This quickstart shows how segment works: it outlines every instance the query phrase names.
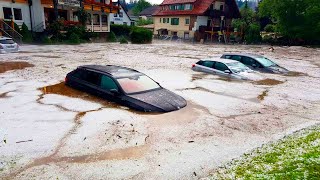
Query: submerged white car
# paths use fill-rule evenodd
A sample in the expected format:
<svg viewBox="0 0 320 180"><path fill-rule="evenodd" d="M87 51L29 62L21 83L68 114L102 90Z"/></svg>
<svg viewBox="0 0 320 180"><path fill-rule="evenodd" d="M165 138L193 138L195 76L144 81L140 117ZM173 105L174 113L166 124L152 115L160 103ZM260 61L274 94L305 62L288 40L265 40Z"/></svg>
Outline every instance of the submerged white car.
<svg viewBox="0 0 320 180"><path fill-rule="evenodd" d="M231 78L243 80L256 80L261 79L261 76L256 73L252 70L240 62L234 60L226 59L204 59L206 60L201 60L197 62L198 63L192 65L192 70L221 76Z"/></svg>
<svg viewBox="0 0 320 180"><path fill-rule="evenodd" d="M4 53L17 52L19 51L19 45L11 38L0 36L0 53Z"/></svg>

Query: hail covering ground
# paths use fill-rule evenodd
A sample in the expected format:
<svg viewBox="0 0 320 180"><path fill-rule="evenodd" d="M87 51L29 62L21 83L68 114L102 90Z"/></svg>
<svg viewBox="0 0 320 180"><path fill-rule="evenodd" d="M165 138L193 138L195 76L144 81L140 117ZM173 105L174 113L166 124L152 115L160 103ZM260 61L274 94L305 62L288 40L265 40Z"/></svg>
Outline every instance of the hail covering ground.
<svg viewBox="0 0 320 180"><path fill-rule="evenodd" d="M25 61L35 65L24 69L0 73L0 178L17 179L49 179L96 179L100 178L117 179L129 178L136 179L189 179L207 176L213 169L265 143L276 140L289 133L319 123L320 117L320 49L300 47L275 47L275 52L270 52L267 46L222 45L198 45L175 43L156 42L148 45L92 44L84 44L76 46L60 45L43 46L29 45L21 46L21 53L0 55L0 62L17 61ZM79 65L96 64L103 65L110 64L124 66L136 69L150 76L164 87L184 97L188 102L188 106L178 111L164 114L148 114L131 111L124 107L56 94L46 93L43 87L60 83L64 79L66 74ZM238 52L255 53L267 56L280 65L292 71L306 73L302 74L297 73L290 76L266 74L259 74L265 79L277 80L282 82L276 85L261 84L249 81L234 81L192 71L190 66L201 58L218 57L227 52Z"/></svg>

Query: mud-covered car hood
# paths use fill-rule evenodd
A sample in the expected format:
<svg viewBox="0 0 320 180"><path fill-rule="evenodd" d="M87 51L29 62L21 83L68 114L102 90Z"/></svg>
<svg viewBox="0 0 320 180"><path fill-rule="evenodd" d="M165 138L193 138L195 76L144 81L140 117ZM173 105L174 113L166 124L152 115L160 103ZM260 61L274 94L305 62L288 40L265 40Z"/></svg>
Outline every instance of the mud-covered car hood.
<svg viewBox="0 0 320 180"><path fill-rule="evenodd" d="M129 97L139 100L143 102L151 105L161 109L166 112L178 110L186 106L187 104L186 100L180 96L168 90L164 89L158 89L160 90L156 90L148 92L137 94L129 95Z"/></svg>

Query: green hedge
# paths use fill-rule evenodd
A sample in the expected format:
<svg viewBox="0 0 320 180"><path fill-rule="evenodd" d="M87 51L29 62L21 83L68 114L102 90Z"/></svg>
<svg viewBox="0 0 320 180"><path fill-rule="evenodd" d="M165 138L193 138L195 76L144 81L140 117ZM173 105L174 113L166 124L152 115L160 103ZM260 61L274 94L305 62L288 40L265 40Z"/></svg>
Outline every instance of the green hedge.
<svg viewBox="0 0 320 180"><path fill-rule="evenodd" d="M111 24L111 31L114 32L116 36L124 36L128 37L130 36L130 32L131 32L133 28L132 26L122 25L117 25L113 24L112 26Z"/></svg>
<svg viewBox="0 0 320 180"><path fill-rule="evenodd" d="M142 44L151 43L152 41L153 32L147 29L141 28L134 28L130 34L131 40L132 43L137 44Z"/></svg>

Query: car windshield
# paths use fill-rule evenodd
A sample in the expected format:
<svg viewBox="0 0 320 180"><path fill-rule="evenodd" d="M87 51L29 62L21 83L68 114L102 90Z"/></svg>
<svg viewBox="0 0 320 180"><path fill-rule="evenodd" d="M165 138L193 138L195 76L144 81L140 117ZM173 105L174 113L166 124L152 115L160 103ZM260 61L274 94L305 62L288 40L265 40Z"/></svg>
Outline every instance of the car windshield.
<svg viewBox="0 0 320 180"><path fill-rule="evenodd" d="M230 63L226 63L226 64L232 72L237 73L247 71L249 70L249 68L243 64L239 62L234 62Z"/></svg>
<svg viewBox="0 0 320 180"><path fill-rule="evenodd" d="M14 44L15 42L11 39L2 39L1 41L0 39L0 44Z"/></svg>
<svg viewBox="0 0 320 180"><path fill-rule="evenodd" d="M276 66L276 64L272 61L267 58L263 57L260 57L256 58L263 66L268 67L272 66Z"/></svg>
<svg viewBox="0 0 320 180"><path fill-rule="evenodd" d="M147 76L143 75L142 76L138 76L121 78L117 79L117 80L124 91L128 94L136 93L146 91L156 89L161 87L154 81Z"/></svg>

